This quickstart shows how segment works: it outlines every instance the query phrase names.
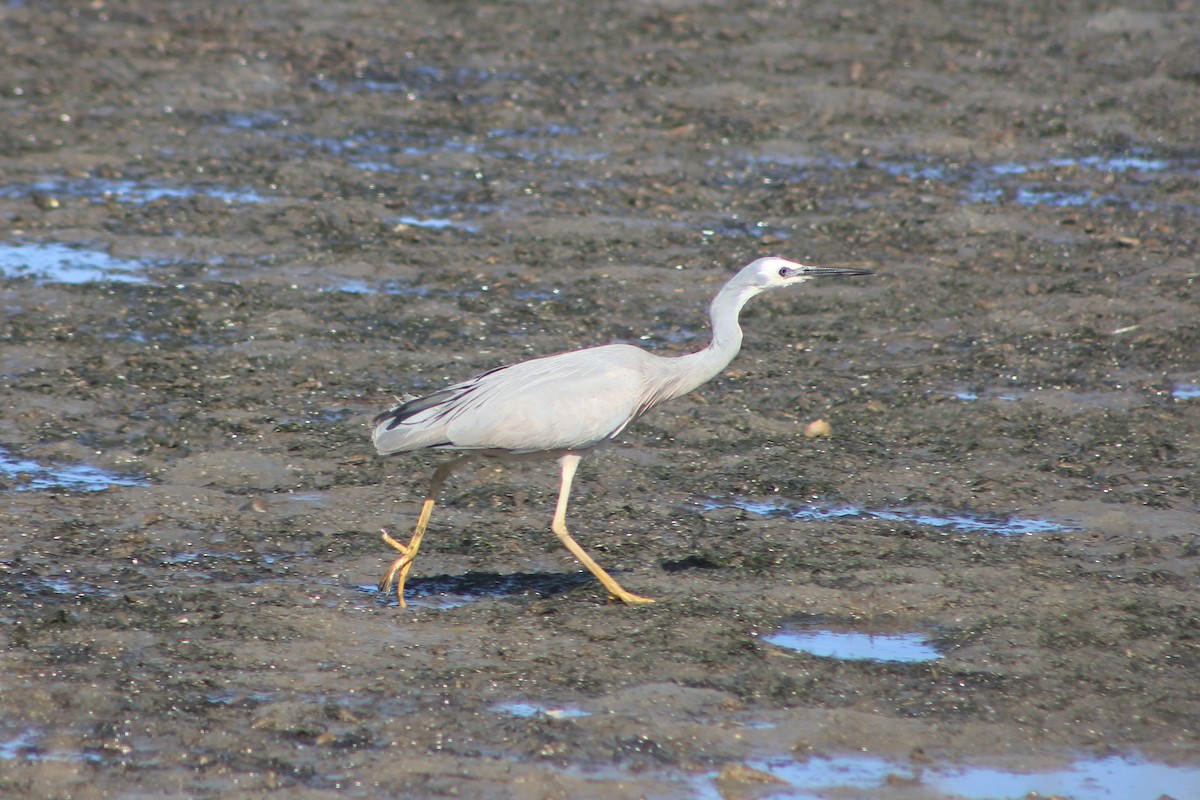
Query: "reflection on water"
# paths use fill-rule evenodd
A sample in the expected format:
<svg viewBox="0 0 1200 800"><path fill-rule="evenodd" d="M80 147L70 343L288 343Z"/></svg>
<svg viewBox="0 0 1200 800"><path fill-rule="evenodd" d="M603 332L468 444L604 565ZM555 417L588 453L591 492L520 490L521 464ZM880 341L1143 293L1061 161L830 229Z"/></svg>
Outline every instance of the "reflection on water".
<svg viewBox="0 0 1200 800"><path fill-rule="evenodd" d="M474 233L479 231L479 226L471 224L458 220L448 218L428 217L401 216L395 221L400 224L410 226L435 229L455 228Z"/></svg>
<svg viewBox="0 0 1200 800"><path fill-rule="evenodd" d="M739 175L769 184L796 178L818 179L822 173L839 173L853 169L875 169L909 181L957 187L966 202L992 204L1008 202L1024 206L1081 207L1113 206L1144 210L1163 207L1153 194L1160 184L1176 176L1200 174L1200 159L1157 155L1145 150L1134 149L1123 153L1050 158L1042 160L993 162L949 160L920 155L912 157L880 156L853 160L821 155L795 156L786 154L742 155L743 167L729 168L728 176ZM1094 188L1096 174L1103 175L1104 190ZM1174 205L1178 209L1197 211L1197 205Z"/></svg>
<svg viewBox="0 0 1200 800"><path fill-rule="evenodd" d="M890 662L924 662L939 659L942 655L928 641L927 637L918 633L870 633L848 630L835 630L813 626L786 626L778 632L764 637L764 641L780 647L805 652L815 656L849 660L860 660Z"/></svg>
<svg viewBox="0 0 1200 800"><path fill-rule="evenodd" d="M60 575L56 576L28 575L17 578L17 582L24 594L30 597L44 597L51 596L76 598L87 597L103 597L115 595L115 591Z"/></svg>
<svg viewBox="0 0 1200 800"><path fill-rule="evenodd" d="M591 712L568 707L549 707L539 704L515 701L501 702L494 706L492 710L522 718L546 717L556 719L580 718L590 716Z"/></svg>
<svg viewBox="0 0 1200 800"><path fill-rule="evenodd" d="M1200 766L1172 766L1153 762L1136 755L1078 759L1063 769L1034 772L998 768L944 765L916 766L867 755L816 756L802 760L782 759L748 762L752 766L788 782L789 786L774 796L795 796L795 791L841 797L845 791L883 790L903 783L964 800L994 800L998 798L1062 797L1072 800L1159 800L1164 797L1183 799L1200 797ZM719 798L713 773L707 776L698 797Z"/></svg>
<svg viewBox="0 0 1200 800"><path fill-rule="evenodd" d="M52 242L48 243L11 244L0 243L0 275L11 278L30 276L41 282L75 284L101 282L144 283L147 279L142 273L148 265L142 261L119 259L97 250L74 247Z"/></svg>
<svg viewBox="0 0 1200 800"><path fill-rule="evenodd" d="M213 184L190 184L174 186L158 182L116 179L55 177L42 179L26 183L16 183L0 186L0 197L13 198L46 195L53 197L68 197L85 198L97 201L109 200L135 204L149 203L161 199L180 199L201 196L214 198L230 204L244 204L265 202L271 199L253 190L245 189L233 189Z"/></svg>
<svg viewBox="0 0 1200 800"><path fill-rule="evenodd" d="M1194 383L1182 383L1176 385L1172 391L1172 396L1176 399L1193 399L1200 398L1200 384Z"/></svg>
<svg viewBox="0 0 1200 800"><path fill-rule="evenodd" d="M58 748L45 747L42 743L45 737L41 732L33 728L26 728L14 733L0 734L0 761L26 761L30 762L73 761L99 762L103 759L98 754L82 749L71 751Z"/></svg>
<svg viewBox="0 0 1200 800"><path fill-rule="evenodd" d="M1013 391L981 390L961 389L963 390L954 390L949 392L953 397L964 402L976 402L982 399L990 399L1005 401L1017 401L1021 399L1021 394Z"/></svg>
<svg viewBox="0 0 1200 800"><path fill-rule="evenodd" d="M1052 158L1044 161L994 163L939 161L928 159L879 161L876 166L891 174L913 180L942 183L961 187L968 202L993 203L1009 201L1028 206L1045 205L1063 207L1117 205L1140 209L1151 208L1155 205L1142 197L1138 180L1152 179L1159 175L1196 173L1200 165L1183 160L1153 157L1141 150L1116 155ZM1081 172L1099 172L1122 177L1127 185L1099 193L1086 186L1071 186L1071 176Z"/></svg>
<svg viewBox="0 0 1200 800"><path fill-rule="evenodd" d="M738 508L760 516L779 517L810 521L824 521L848 519L879 520L907 523L968 533L985 533L1012 536L1075 531L1073 527L1048 520L1013 516L1003 517L962 513L936 513L902 509L867 509L854 505L823 506L819 505L795 505L782 501L757 501L734 498L726 501L710 500L703 504L704 511L722 508Z"/></svg>
<svg viewBox="0 0 1200 800"><path fill-rule="evenodd" d="M556 595L593 582L594 578L588 572L566 573L518 573L506 574L475 572L468 572L460 575L440 575L410 578L406 586L405 599L409 606L442 609L455 608L476 600L489 597L506 597L532 593L544 597ZM389 605L399 605L394 592L383 595L375 584L355 587L364 592L376 595L379 602Z"/></svg>
<svg viewBox="0 0 1200 800"><path fill-rule="evenodd" d="M0 477L12 482L10 488L20 491L56 489L66 489L88 491L102 491L114 485L125 486L147 485L148 480L115 473L100 468L82 464L58 465L44 465L30 460L18 458L0 447Z"/></svg>

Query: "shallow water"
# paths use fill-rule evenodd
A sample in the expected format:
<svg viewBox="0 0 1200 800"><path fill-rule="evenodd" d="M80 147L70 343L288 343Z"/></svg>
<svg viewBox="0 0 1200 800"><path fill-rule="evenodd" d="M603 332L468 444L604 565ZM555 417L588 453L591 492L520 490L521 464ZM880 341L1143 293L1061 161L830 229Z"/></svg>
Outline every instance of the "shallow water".
<svg viewBox="0 0 1200 800"><path fill-rule="evenodd" d="M210 197L231 204L260 203L270 201L269 197L251 189L235 189L207 183L202 184L170 185L161 182L118 179L54 177L25 183L16 183L0 186L0 197L14 198L44 195L54 198L71 197L88 199L99 202L109 200L126 203L141 204L163 199L181 199L200 196Z"/></svg>
<svg viewBox="0 0 1200 800"><path fill-rule="evenodd" d="M1017 395L1012 393L990 394L981 395L979 392L968 390L956 390L949 393L956 398L964 402L974 402L979 401L982 397L986 397L1006 401L1015 401L1021 398Z"/></svg>
<svg viewBox="0 0 1200 800"><path fill-rule="evenodd" d="M143 273L149 265L142 261L116 258L102 251L52 242L22 244L0 243L0 274L8 278L31 277L42 283L55 283L76 284L99 282L144 283L148 280Z"/></svg>
<svg viewBox="0 0 1200 800"><path fill-rule="evenodd" d="M935 182L959 187L966 202L994 204L1007 201L1026 206L1078 207L1091 206L1122 206L1142 210L1154 209L1157 204L1148 198L1147 185L1172 176L1195 174L1200 166L1193 161L1152 156L1148 152L1134 151L1115 155L1092 155L1070 158L1052 158L1044 161L988 163L982 162L950 162L927 158L905 161L881 160L878 166L891 174L914 180ZM1075 177L1079 173L1107 173L1106 191L1098 191Z"/></svg>
<svg viewBox="0 0 1200 800"><path fill-rule="evenodd" d="M1193 399L1200 398L1200 384L1192 383L1182 383L1176 385L1172 391L1172 396L1176 399Z"/></svg>
<svg viewBox="0 0 1200 800"><path fill-rule="evenodd" d="M0 737L0 760L13 761L78 761L99 762L103 759L97 754L83 750L71 751L43 746L44 735L34 728L25 728L23 730Z"/></svg>
<svg viewBox="0 0 1200 800"><path fill-rule="evenodd" d="M46 465L30 460L19 458L0 447L0 475L12 482L11 488L17 491L31 491L53 489L65 489L87 491L101 491L115 485L122 486L145 485L149 483L146 479L115 473L86 464Z"/></svg>
<svg viewBox="0 0 1200 800"><path fill-rule="evenodd" d="M31 597L46 598L91 598L110 597L116 594L115 590L80 580L74 577L61 575L24 575L16 579L16 583Z"/></svg>
<svg viewBox="0 0 1200 800"><path fill-rule="evenodd" d="M957 187L964 202L990 204L1009 202L1024 206L1077 207L1113 206L1152 211L1163 205L1153 199L1153 191L1161 181L1200 173L1200 160L1160 155L1142 149L1122 153L1050 158L1044 160L988 162L947 160L923 153L908 157L876 155L853 161L833 156L744 155L730 173L769 184L795 178L819 179L821 175L862 168L877 169L904 180ZM1096 174L1105 177L1102 191L1093 186ZM1181 206L1175 203L1172 208L1195 212L1200 206Z"/></svg>
<svg viewBox="0 0 1200 800"><path fill-rule="evenodd" d="M1009 536L1064 532L1077 530L1071 526L1049 520L1014 516L1000 517L967 513L935 513L904 509L868 509L854 505L796 505L781 501L756 501L736 498L726 501L710 500L703 505L705 510L730 507L738 508L760 516L785 516L792 519L816 521L844 520L848 519L879 520L908 523L935 528L944 528L963 533L985 533Z"/></svg>
<svg viewBox="0 0 1200 800"><path fill-rule="evenodd" d="M763 637L763 641L776 646L808 653L815 656L849 660L859 660L889 662L926 662L941 658L939 651L929 643L927 637L919 633L872 633L848 630L835 630L813 626L786 626L779 631Z"/></svg>
<svg viewBox="0 0 1200 800"><path fill-rule="evenodd" d="M411 578L406 584L405 599L409 606L443 609L458 607L483 598L499 598L532 594L545 597L564 593L594 580L589 573L517 573L505 574L478 572L469 572L459 575L439 575ZM394 592L383 595L376 585L363 585L356 587L361 591L374 595L380 605L399 605Z"/></svg>
<svg viewBox="0 0 1200 800"><path fill-rule="evenodd" d="M493 710L516 717L525 718L545 717L556 719L578 718L591 716L591 712L569 707L549 707L535 703L514 701L500 703L493 706Z"/></svg>
<svg viewBox="0 0 1200 800"><path fill-rule="evenodd" d="M426 217L400 216L395 221L402 225L434 229L437 230L449 228L455 228L474 233L479 231L479 226L456 219L437 217Z"/></svg>
<svg viewBox="0 0 1200 800"><path fill-rule="evenodd" d="M1149 761L1139 756L1119 756L1080 759L1062 769L1040 772L1024 772L998 768L942 765L915 766L868 755L816 756L803 760L769 760L750 762L751 766L788 782L792 786L770 794L777 796L794 796L796 791L814 794L819 797L838 796L845 790L882 790L899 783L908 783L968 800L1023 800L1030 797L1061 797L1073 800L1158 800L1164 796L1180 799L1197 797L1200 790L1200 768L1172 766ZM714 776L707 779L711 787Z"/></svg>

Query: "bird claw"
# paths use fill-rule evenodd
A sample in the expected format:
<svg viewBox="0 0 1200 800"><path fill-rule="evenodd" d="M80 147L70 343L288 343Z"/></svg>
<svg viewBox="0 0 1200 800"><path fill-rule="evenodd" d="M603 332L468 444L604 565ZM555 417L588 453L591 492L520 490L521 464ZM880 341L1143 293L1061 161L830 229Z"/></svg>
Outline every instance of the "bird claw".
<svg viewBox="0 0 1200 800"><path fill-rule="evenodd" d="M412 562L407 554L396 559L378 585L379 591L385 594L389 594L395 582L397 598L401 607L407 607L403 596L404 582L404 568ZM397 575L400 575L400 579L397 583Z"/></svg>
<svg viewBox="0 0 1200 800"><path fill-rule="evenodd" d="M637 595L626 591L622 594L610 593L610 599L619 600L629 605L647 604L657 602L654 598Z"/></svg>
<svg viewBox="0 0 1200 800"><path fill-rule="evenodd" d="M381 529L382 540L391 547L401 553L401 557L396 559L378 584L379 591L385 594L391 593L392 585L396 584L397 597L400 607L407 607L403 595L404 584L407 572L406 567L412 563L413 557L413 547L403 544L390 535L385 529Z"/></svg>

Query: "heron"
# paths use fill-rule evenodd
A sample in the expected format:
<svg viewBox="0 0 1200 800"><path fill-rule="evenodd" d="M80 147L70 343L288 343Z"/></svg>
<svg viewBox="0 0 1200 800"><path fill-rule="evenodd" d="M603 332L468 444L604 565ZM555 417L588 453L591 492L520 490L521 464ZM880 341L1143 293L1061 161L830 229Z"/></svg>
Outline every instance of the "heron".
<svg viewBox="0 0 1200 800"><path fill-rule="evenodd" d="M567 507L573 479L583 456L617 438L630 424L660 404L690 392L720 373L740 351L743 335L738 318L746 302L762 292L803 283L817 277L869 275L870 269L811 266L776 257L762 257L745 266L718 291L710 306L711 342L699 351L676 357L663 357L629 344L610 344L566 352L502 366L421 397L407 400L373 418L373 443L381 457L423 450L454 452L458 455L436 467L410 540L405 544L383 529L382 540L399 554L378 585L386 595L394 583L400 607L405 607L404 586L423 539L441 487L456 469L477 458L512 460L529 458L558 459L561 483L551 525L555 537L595 576L612 597L628 604L652 603L654 599L628 592L577 543L567 529Z"/></svg>

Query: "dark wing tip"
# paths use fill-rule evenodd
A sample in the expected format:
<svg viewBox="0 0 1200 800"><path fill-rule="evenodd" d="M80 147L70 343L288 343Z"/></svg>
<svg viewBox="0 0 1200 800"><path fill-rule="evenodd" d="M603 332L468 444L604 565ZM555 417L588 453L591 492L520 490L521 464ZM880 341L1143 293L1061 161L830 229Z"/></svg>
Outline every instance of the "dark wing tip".
<svg viewBox="0 0 1200 800"><path fill-rule="evenodd" d="M377 427L386 423L388 431L393 429L411 417L429 409L442 406L444 411L452 407L454 403L469 395L479 387L476 382L468 382L443 389L421 397L414 397L376 416L372 424Z"/></svg>
<svg viewBox="0 0 1200 800"><path fill-rule="evenodd" d="M390 422L387 429L390 430L400 423L404 415L404 405L401 405L379 414L372 419L372 425L376 427Z"/></svg>

